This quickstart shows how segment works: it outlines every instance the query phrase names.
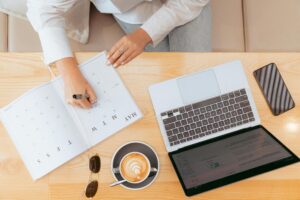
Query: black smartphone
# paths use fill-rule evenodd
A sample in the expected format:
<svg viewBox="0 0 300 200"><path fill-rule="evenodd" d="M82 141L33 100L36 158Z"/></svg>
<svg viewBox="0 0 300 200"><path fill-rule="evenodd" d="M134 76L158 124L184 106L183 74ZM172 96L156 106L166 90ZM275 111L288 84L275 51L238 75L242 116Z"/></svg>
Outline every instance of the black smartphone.
<svg viewBox="0 0 300 200"><path fill-rule="evenodd" d="M272 112L275 116L285 112L295 107L295 103L282 77L275 63L271 63L267 65L254 71L254 76L256 80L259 85L262 92Z"/></svg>

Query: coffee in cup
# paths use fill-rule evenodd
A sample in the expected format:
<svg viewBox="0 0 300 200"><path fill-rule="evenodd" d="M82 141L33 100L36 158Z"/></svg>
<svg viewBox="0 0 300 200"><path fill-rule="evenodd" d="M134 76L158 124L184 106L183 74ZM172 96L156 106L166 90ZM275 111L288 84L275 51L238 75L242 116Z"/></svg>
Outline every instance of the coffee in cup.
<svg viewBox="0 0 300 200"><path fill-rule="evenodd" d="M149 175L151 167L150 164L149 159L143 154L139 152L133 152L126 154L121 160L119 167L120 173L123 178L127 181L131 183L139 183L145 180Z"/></svg>

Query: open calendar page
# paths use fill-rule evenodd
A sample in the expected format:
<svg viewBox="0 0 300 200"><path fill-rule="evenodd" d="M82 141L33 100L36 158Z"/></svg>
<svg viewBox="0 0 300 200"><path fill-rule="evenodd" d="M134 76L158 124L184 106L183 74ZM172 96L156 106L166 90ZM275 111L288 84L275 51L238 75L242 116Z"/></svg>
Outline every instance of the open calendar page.
<svg viewBox="0 0 300 200"><path fill-rule="evenodd" d="M2 121L14 143L33 179L38 179L69 160L123 128L141 118L142 114L116 72L113 67L106 65L106 57L103 52L84 63L80 65L81 71L92 86L97 94L98 102L90 109L86 110L70 106L64 101L63 81L61 76L47 83L37 87L29 91L2 109L1 114Z"/></svg>

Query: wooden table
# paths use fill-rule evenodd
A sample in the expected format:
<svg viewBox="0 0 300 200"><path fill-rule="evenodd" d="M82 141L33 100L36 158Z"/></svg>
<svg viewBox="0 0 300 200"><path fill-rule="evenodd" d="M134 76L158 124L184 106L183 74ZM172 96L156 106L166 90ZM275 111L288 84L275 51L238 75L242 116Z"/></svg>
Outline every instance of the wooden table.
<svg viewBox="0 0 300 200"><path fill-rule="evenodd" d="M138 122L92 148L100 154L102 161L102 167L100 177L100 189L95 198L112 200L117 199L186 199L167 154L155 117L149 95L147 90L149 85L181 75L205 69L215 65L234 60L239 59L244 65L261 119L262 124L293 151L300 156L300 94L300 53L144 53L126 66L119 68L118 71L144 114L144 118ZM14 146L2 124L0 128L0 199L74 199L80 199L81 194L85 187L89 174L87 153L83 154L62 166L45 177L35 182L31 178ZM230 200L271 199L285 200L292 199L300 199L300 163L289 166L195 196L191 199L226 199ZM153 185L141 191L132 191L119 187L110 188L108 185L114 180L110 169L111 159L114 152L120 145L133 140L141 140L153 146L158 153L161 165L161 169L158 177ZM51 79L50 75L40 58L42 54L36 53L0 53L0 106L2 107L29 89ZM271 62L276 62L292 94L297 106L289 112L276 117L272 115L252 75L253 70ZM77 58L81 62L96 54L94 53L77 53Z"/></svg>

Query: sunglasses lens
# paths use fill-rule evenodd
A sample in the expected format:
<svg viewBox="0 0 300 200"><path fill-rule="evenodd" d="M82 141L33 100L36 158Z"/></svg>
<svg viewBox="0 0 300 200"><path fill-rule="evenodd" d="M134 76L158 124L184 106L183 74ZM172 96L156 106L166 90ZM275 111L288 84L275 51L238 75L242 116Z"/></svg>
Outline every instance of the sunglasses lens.
<svg viewBox="0 0 300 200"><path fill-rule="evenodd" d="M98 188L98 181L93 181L89 183L86 188L86 192L85 193L87 198L91 198L94 197L97 192Z"/></svg>
<svg viewBox="0 0 300 200"><path fill-rule="evenodd" d="M101 165L101 161L99 156L97 155L94 156L90 158L89 166L90 170L94 173L98 173L100 171Z"/></svg>

